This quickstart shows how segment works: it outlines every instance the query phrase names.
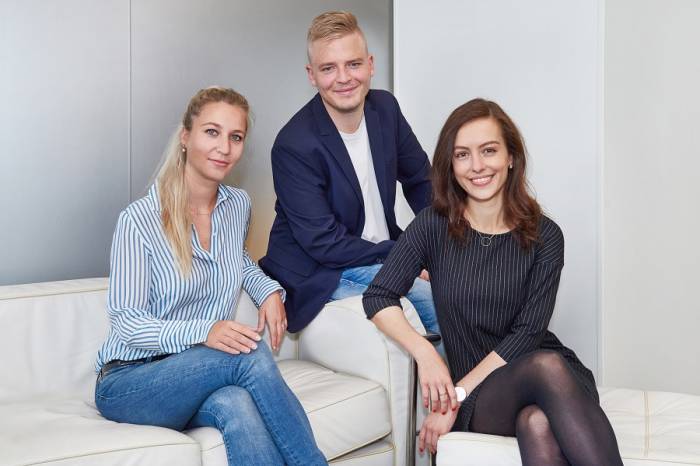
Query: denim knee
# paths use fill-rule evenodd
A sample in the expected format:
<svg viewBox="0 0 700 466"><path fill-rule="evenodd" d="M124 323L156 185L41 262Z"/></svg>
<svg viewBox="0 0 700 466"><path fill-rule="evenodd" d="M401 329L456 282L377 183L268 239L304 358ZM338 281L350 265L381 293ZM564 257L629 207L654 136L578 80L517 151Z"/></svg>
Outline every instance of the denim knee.
<svg viewBox="0 0 700 466"><path fill-rule="evenodd" d="M247 354L242 354L248 364L248 370L257 376L266 376L279 374L276 363L269 347L266 342L260 341L256 349Z"/></svg>
<svg viewBox="0 0 700 466"><path fill-rule="evenodd" d="M259 416L257 408L252 398L246 389L241 387L231 385L219 389L210 395L203 405L202 409L207 411L214 416L221 422L225 424L220 428L242 422L249 422Z"/></svg>

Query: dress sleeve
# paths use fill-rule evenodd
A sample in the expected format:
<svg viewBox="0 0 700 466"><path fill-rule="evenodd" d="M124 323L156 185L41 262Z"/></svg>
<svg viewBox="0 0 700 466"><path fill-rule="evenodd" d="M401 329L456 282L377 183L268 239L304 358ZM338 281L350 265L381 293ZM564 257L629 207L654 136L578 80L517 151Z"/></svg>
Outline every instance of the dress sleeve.
<svg viewBox="0 0 700 466"><path fill-rule="evenodd" d="M524 304L515 319L508 334L495 349L495 352L507 362L538 348L546 332L554 309L561 273L564 263L564 240L562 232L554 222L548 220L543 224L541 234L542 242L536 246L536 259L528 275Z"/></svg>
<svg viewBox="0 0 700 466"><path fill-rule="evenodd" d="M203 319L183 320L159 320L150 312L149 291L153 265L150 247L139 232L132 217L126 211L121 213L114 234L111 252L108 303L108 312L112 328L125 345L132 348L139 348L166 353L178 353L194 345L205 341L210 329L216 321Z"/></svg>
<svg viewBox="0 0 700 466"><path fill-rule="evenodd" d="M244 246L243 251L242 286L258 308L266 298L271 294L275 292L281 292L282 300L286 301L286 293L283 287L275 280L267 276L252 259ZM246 204L246 221L244 238L246 239L250 223L250 212L251 210L249 197Z"/></svg>
<svg viewBox="0 0 700 466"><path fill-rule="evenodd" d="M424 216L419 215L400 236L383 265L363 295L363 306L368 319L372 318L378 312L388 307L395 306L401 307L400 297L405 295L411 288L416 278L425 266L426 260L426 246L425 235L427 231Z"/></svg>

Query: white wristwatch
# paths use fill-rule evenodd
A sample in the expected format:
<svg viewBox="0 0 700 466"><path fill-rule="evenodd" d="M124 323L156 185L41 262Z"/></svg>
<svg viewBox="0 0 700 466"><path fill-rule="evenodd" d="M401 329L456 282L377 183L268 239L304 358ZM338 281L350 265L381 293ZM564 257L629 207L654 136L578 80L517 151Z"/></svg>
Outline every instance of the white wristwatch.
<svg viewBox="0 0 700 466"><path fill-rule="evenodd" d="M457 401L461 403L462 402L467 398L467 393L465 389L463 387L459 386L455 386L455 390L457 397Z"/></svg>

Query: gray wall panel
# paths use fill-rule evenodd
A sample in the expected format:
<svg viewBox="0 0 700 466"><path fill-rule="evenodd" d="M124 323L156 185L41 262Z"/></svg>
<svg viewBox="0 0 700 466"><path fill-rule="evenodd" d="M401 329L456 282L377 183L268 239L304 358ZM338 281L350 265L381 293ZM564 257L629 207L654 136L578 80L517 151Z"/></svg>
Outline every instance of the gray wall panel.
<svg viewBox="0 0 700 466"><path fill-rule="evenodd" d="M104 275L107 270L109 245L117 214L128 199L128 173L125 161L128 153L128 119L129 19L128 2L117 0L94 2L86 0L59 2L24 1L0 3L0 145L0 196L3 220L0 229L0 285Z"/></svg>
<svg viewBox="0 0 700 466"><path fill-rule="evenodd" d="M4 213L0 229L0 285L107 275L110 241L118 212L144 193L168 137L178 121L188 98L199 88L215 83L234 87L248 97L256 119L244 159L228 181L249 191L255 205L248 248L256 259L264 253L273 216L274 194L271 180L269 151L277 131L315 92L305 78L305 36L310 20L323 10L343 8L357 13L377 62L374 87L391 87L390 1L228 1L106 0L99 2L72 0L53 2L0 0L0 158L0 203Z"/></svg>
<svg viewBox="0 0 700 466"><path fill-rule="evenodd" d="M248 244L252 257L259 258L266 250L269 230L274 217L274 195L270 165L270 150L276 134L289 118L316 93L306 78L306 31L313 17L326 10L344 8L356 13L367 35L371 51L376 54L377 70L373 83L375 87L390 88L390 2L327 1L311 0L288 2L269 0L250 2L148 0L134 3L132 9L132 87L132 200L142 196L151 178L169 135L177 125L189 97L199 88L214 84L230 86L244 94L250 102L255 120L244 158L234 170L228 182L247 190L252 197L254 210Z"/></svg>
<svg viewBox="0 0 700 466"><path fill-rule="evenodd" d="M697 48L700 43L700 2L693 0L657 0L641 2L630 0L607 0L606 4L605 81L605 154L603 168L603 333L603 372L605 385L700 394L700 347L696 341L700 324L700 304L696 295L700 285L700 245L697 239L700 223L698 174L700 170L700 89L700 55Z"/></svg>

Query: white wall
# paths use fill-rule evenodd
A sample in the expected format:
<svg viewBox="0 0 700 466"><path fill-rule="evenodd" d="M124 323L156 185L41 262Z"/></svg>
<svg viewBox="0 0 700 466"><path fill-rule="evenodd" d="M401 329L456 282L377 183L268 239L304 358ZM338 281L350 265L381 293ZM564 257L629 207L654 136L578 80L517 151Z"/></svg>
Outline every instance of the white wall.
<svg viewBox="0 0 700 466"><path fill-rule="evenodd" d="M0 223L0 285L107 275L108 255L117 214L131 201L143 195L168 137L177 124L189 98L199 88L213 84L232 86L248 97L256 119L242 161L228 181L249 191L254 207L248 245L255 259L266 251L275 198L270 173L270 147L280 127L315 93L304 73L306 32L313 17L328 9L349 9L357 14L377 63L374 86L388 88L391 82L390 0L375 1L339 0L254 1L205 0L194 2L186 0L64 0L60 2L0 0L0 203L3 219Z"/></svg>
<svg viewBox="0 0 700 466"><path fill-rule="evenodd" d="M700 82L700 3L695 0L608 0L606 4L605 79L605 143L603 233L603 373L607 384L694 393L700 395L700 346L696 340L700 325L700 301L697 294L700 289L700 210L698 206L700 163L700 92L697 87Z"/></svg>
<svg viewBox="0 0 700 466"><path fill-rule="evenodd" d="M396 0L394 4L394 90L405 114L427 152L432 153L441 126L454 108L474 97L485 97L500 103L522 129L530 154L530 177L540 203L562 228L566 239L566 262L551 328L595 372L598 366L599 252L599 215L601 123L601 15L599 1L562 2L558 0L523 2L518 0L486 1L435 1L429 7L421 0Z"/></svg>

